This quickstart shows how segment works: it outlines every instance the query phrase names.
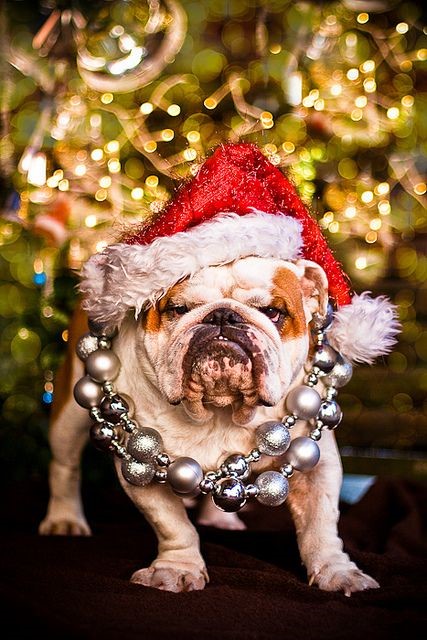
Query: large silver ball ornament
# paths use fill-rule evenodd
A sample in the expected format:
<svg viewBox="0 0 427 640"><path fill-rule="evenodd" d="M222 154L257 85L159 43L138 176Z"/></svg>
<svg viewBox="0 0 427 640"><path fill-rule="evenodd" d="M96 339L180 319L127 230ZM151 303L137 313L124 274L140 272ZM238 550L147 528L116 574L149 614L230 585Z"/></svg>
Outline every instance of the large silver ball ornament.
<svg viewBox="0 0 427 640"><path fill-rule="evenodd" d="M294 439L284 457L285 461L299 471L303 472L311 470L318 463L320 456L320 450L318 444L309 437L302 436Z"/></svg>
<svg viewBox="0 0 427 640"><path fill-rule="evenodd" d="M353 367L351 363L343 358L342 356L338 356L337 361L333 368L330 372L324 379L325 383L334 387L340 388L346 385L350 380L352 376L353 372Z"/></svg>
<svg viewBox="0 0 427 640"><path fill-rule="evenodd" d="M250 468L245 456L239 453L228 456L221 466L220 469L224 476L231 476L238 477L242 479L246 479L250 473Z"/></svg>
<svg viewBox="0 0 427 640"><path fill-rule="evenodd" d="M287 410L296 415L301 419L308 420L316 416L320 407L321 401L321 397L315 389L304 385L300 385L291 390L288 395L286 401Z"/></svg>
<svg viewBox="0 0 427 640"><path fill-rule="evenodd" d="M130 435L127 444L127 451L139 462L145 462L153 460L161 451L163 444L160 434L154 429L147 427L135 431Z"/></svg>
<svg viewBox="0 0 427 640"><path fill-rule="evenodd" d="M78 341L76 347L76 352L79 358L84 362L90 354L98 349L98 338L90 333L85 333Z"/></svg>
<svg viewBox="0 0 427 640"><path fill-rule="evenodd" d="M340 423L342 419L342 411L338 403L334 400L324 400L321 404L317 417L327 428L332 429L336 428Z"/></svg>
<svg viewBox="0 0 427 640"><path fill-rule="evenodd" d="M88 375L96 381L103 382L114 380L117 376L120 370L120 361L114 353L110 351L102 349L99 349L89 355L86 360L86 370Z"/></svg>
<svg viewBox="0 0 427 640"><path fill-rule="evenodd" d="M90 430L90 437L91 441L96 448L104 452L113 451L112 441L116 439L116 434L112 425L104 422L93 424Z"/></svg>
<svg viewBox="0 0 427 640"><path fill-rule="evenodd" d="M129 413L129 406L125 399L116 393L115 395L109 396L105 396L100 404L100 408L103 418L108 421L114 423L119 423L123 415Z"/></svg>
<svg viewBox="0 0 427 640"><path fill-rule="evenodd" d="M286 452L291 440L289 430L281 422L273 421L267 421L256 428L256 444L260 451L265 454L271 456L279 456Z"/></svg>
<svg viewBox="0 0 427 640"><path fill-rule="evenodd" d="M212 499L215 505L221 510L227 512L235 512L241 509L246 504L246 494L244 485L238 478L229 478L216 485L215 491L212 495Z"/></svg>
<svg viewBox="0 0 427 640"><path fill-rule="evenodd" d="M154 477L156 469L152 463L140 462L132 459L130 460L126 459L122 461L121 470L123 476L128 483L138 486L144 486L149 484Z"/></svg>
<svg viewBox="0 0 427 640"><path fill-rule="evenodd" d="M268 506L279 506L286 500L289 490L289 484L287 479L280 473L276 471L267 471L260 474L256 479L254 483L258 490L256 498L261 504Z"/></svg>
<svg viewBox="0 0 427 640"><path fill-rule="evenodd" d="M325 344L316 348L313 355L312 363L313 367L316 367L325 373L330 372L333 368L336 362L338 355L336 351L330 346Z"/></svg>
<svg viewBox="0 0 427 640"><path fill-rule="evenodd" d="M186 495L193 494L199 490L199 485L203 478L203 471L199 463L191 457L184 457L186 456L178 458L171 463L167 469L167 477L168 481L175 493L182 495Z"/></svg>
<svg viewBox="0 0 427 640"><path fill-rule="evenodd" d="M74 398L79 405L87 409L98 406L104 395L102 387L89 376L84 376L75 384L73 392L74 392Z"/></svg>

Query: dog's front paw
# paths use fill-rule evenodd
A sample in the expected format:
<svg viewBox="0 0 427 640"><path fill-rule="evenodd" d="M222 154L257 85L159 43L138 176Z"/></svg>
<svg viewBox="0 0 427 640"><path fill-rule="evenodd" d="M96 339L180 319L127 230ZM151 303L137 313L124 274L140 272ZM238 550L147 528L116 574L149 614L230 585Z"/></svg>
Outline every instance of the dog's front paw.
<svg viewBox="0 0 427 640"><path fill-rule="evenodd" d="M48 516L40 523L38 531L40 535L60 535L65 536L69 535L74 536L90 536L91 532L90 528L85 519L81 518L69 518L65 517L59 518L53 518Z"/></svg>
<svg viewBox="0 0 427 640"><path fill-rule="evenodd" d="M351 561L346 561L336 562L326 563L310 575L309 580L310 585L317 584L320 589L328 591L341 591L347 596L351 596L352 593L368 589L372 589L379 588L379 584L372 578L363 572Z"/></svg>
<svg viewBox="0 0 427 640"><path fill-rule="evenodd" d="M154 562L151 566L137 571L131 576L131 582L158 589L177 593L185 591L202 590L209 580L205 566L201 569L196 565L189 564L185 565L171 564L167 565Z"/></svg>

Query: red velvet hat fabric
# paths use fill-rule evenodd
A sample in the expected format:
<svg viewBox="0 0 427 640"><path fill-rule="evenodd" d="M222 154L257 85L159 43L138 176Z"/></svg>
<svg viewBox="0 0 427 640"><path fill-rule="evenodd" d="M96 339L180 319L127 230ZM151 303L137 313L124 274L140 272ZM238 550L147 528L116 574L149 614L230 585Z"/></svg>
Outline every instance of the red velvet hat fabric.
<svg viewBox="0 0 427 640"><path fill-rule="evenodd" d="M206 160L195 177L183 186L156 219L149 226L145 225L133 235L123 239L127 244L138 245L147 245L159 237L170 236L178 232L187 230L223 212L233 212L242 216L255 210L273 214L281 213L299 220L302 226L303 250L303 257L319 264L324 270L328 278L330 296L338 306L350 304L351 294L348 278L334 257L317 223L311 216L291 183L278 168L271 164L255 144L244 143L222 145L216 149L212 156Z"/></svg>

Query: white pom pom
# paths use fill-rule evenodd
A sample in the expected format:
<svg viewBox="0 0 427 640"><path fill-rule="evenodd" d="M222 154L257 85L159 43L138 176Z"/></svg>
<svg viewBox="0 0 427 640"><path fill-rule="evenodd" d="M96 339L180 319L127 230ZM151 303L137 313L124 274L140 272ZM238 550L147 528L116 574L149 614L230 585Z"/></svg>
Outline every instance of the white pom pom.
<svg viewBox="0 0 427 640"><path fill-rule="evenodd" d="M329 342L339 353L352 362L372 364L376 357L388 354L396 342L396 336L400 330L400 325L397 319L397 309L386 296L380 296L372 299L369 292L364 292L360 295L355 295L351 303L340 308L334 315L334 319L328 334Z"/></svg>

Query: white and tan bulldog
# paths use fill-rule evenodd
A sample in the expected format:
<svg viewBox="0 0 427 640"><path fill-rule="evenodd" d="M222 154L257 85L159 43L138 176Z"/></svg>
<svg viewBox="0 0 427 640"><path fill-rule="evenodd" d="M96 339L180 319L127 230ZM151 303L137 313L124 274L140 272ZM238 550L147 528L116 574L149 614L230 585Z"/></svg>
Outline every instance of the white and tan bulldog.
<svg viewBox="0 0 427 640"><path fill-rule="evenodd" d="M294 263L257 257L248 257L223 266L209 267L174 287L153 307L137 319L127 318L114 342L114 349L123 364L115 387L134 400L138 423L159 429L170 458L191 455L207 470L217 468L228 452L249 452L254 447L254 428L267 419L280 420L286 412L283 400L290 388L301 382L310 347L310 323L313 313L324 312L327 299L327 282L323 271L313 263L303 260ZM295 521L299 547L310 581L327 590L341 590L346 593L379 586L375 580L364 574L343 551L337 531L338 500L341 483L341 466L333 433L327 431L320 442L321 456L319 464L308 474L295 474L291 481L288 503ZM122 478L118 464L119 479L126 492L154 528L159 541L158 556L149 567L135 572L132 581L172 591L202 589L209 578L200 550L197 532L187 516L183 501L164 485L132 486ZM52 494L47 516L39 528L43 534L90 534L79 496L79 458L88 434L87 412L75 405L71 387L83 374L83 365L71 350L56 383L60 391L55 400L51 432L52 460L50 481ZM239 529L238 515L219 512L207 497L200 516L203 523ZM84 330L83 318L78 314L71 329L70 348ZM293 428L292 436L308 434L307 425L300 423ZM268 458L265 469L275 465ZM264 470L260 461L255 470Z"/></svg>
<svg viewBox="0 0 427 640"><path fill-rule="evenodd" d="M384 298L371 299L367 294L351 297L347 280L332 255L322 235L284 176L253 145L241 144L219 147L191 182L152 224L146 225L140 233L93 256L85 266L81 288L83 305L91 320L119 330L111 345L122 366L114 385L118 392L134 400L133 418L139 426L157 429L170 460L186 455L198 461L204 472L217 469L228 455L254 450L256 427L268 420L282 421L288 392L303 382L313 346L310 325L314 314L324 318L330 296L338 306L328 338L331 345L349 360L369 362L390 350L398 330L393 306ZM337 533L338 505L342 471L333 431L324 428L320 444L320 461L310 472L292 474L287 503L294 518L301 557L311 582L323 589L350 593L379 586L350 560ZM74 402L72 387L84 375L84 365L73 352L78 338L87 330L86 315L79 309L70 328L69 353L57 378L50 437L53 458L50 471L51 497L46 518L40 525L41 534L90 534L80 499L79 458L87 440L88 414ZM149 567L138 569L131 578L134 582L171 591L203 589L209 578L200 550L197 532L187 516L183 500L166 484L133 485L123 478L120 459L116 461L118 477L126 493L151 524L158 538L158 555ZM201 507L200 523L237 529L243 526L237 515L220 512L207 497ZM251 469L256 474L284 463L264 455ZM313 427L299 419L291 432L293 438L308 434Z"/></svg>

